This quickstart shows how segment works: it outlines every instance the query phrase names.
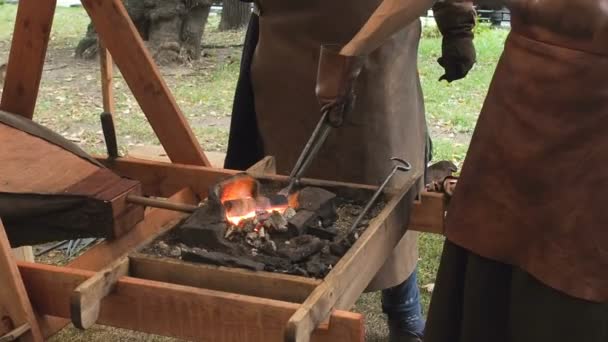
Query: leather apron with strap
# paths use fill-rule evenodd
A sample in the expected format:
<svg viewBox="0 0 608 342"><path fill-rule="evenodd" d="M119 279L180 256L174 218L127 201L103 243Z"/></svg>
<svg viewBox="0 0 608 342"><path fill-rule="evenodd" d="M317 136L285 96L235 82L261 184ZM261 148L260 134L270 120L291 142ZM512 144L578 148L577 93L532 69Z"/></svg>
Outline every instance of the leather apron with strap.
<svg viewBox="0 0 608 342"><path fill-rule="evenodd" d="M321 44L345 44L354 36L379 4L380 0L314 0L304 1L260 0L260 34L251 69L258 125L265 153L276 157L278 174L289 174L321 115L315 92L318 57ZM402 157L420 171L424 166L425 142L425 123L423 103L416 65L418 44L420 35L420 22L416 22L394 36L369 57L357 83L355 107L343 126L333 131L305 176L315 178L376 185L386 177L392 168L391 157ZM414 270L417 260L416 233L408 232L396 249L393 255L370 286L370 290L391 287L403 282ZM408 216L404 211L404 226Z"/></svg>
<svg viewBox="0 0 608 342"><path fill-rule="evenodd" d="M512 28L477 125L455 194L449 208L446 225L448 239L482 256L518 266L549 286L575 297L600 302L608 302L608 211L605 207L605 194L608 187L608 9L606 0L552 0L532 1L511 0Z"/></svg>

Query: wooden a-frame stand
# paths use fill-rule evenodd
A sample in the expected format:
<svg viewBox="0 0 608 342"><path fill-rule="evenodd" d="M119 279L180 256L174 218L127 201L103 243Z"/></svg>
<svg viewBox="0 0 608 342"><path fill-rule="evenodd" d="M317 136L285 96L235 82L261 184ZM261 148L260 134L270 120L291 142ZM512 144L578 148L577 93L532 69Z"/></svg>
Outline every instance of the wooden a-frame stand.
<svg viewBox="0 0 608 342"><path fill-rule="evenodd" d="M190 340L223 341L363 341L363 316L348 311L381 266L407 229L390 223L399 221L394 209L402 203L405 193L421 175L413 173L402 189L387 192L388 205L324 280L212 267L151 258L137 254L137 250L172 228L185 214L159 209L147 209L143 220L126 234L114 240L100 243L65 267L61 267L14 261L4 229L0 224L0 341L41 341L57 332L71 321L84 329L96 323ZM111 55L148 119L173 164L124 158L99 160L119 175L141 181L144 195L164 197L176 202L194 204L206 197L209 186L237 172L212 168L145 47L120 0L81 0L95 25L100 39ZM55 0L20 0L0 109L32 119L34 111L56 4ZM409 229L442 234L445 199L438 194L425 193L415 206ZM262 179L286 183L287 177L272 175L272 158L267 157L247 171ZM304 180L309 184L327 187L337 192L373 191L375 187L323 181ZM102 72L112 67L102 48ZM104 107L111 107L111 102L105 94Z"/></svg>

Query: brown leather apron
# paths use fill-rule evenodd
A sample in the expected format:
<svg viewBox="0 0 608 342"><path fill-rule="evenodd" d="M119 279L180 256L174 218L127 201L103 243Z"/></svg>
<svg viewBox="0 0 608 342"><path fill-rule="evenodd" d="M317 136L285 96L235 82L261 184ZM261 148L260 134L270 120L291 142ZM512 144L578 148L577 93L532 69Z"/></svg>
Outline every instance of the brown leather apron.
<svg viewBox="0 0 608 342"><path fill-rule="evenodd" d="M352 38L379 4L380 0L310 0L304 1L260 0L260 34L251 69L257 117L265 154L276 156L277 170L281 175L289 173L320 117L320 108L315 95L316 74L320 45L327 43L345 44ZM390 171L393 165L389 158L394 156L404 158L420 171L424 164L425 126L423 102L416 64L420 25L418 21L397 34L369 58L357 83L357 98L354 110L343 127L334 130L305 177L369 184L378 184ZM401 283L412 273L417 261L416 234L409 231L371 285L370 290L390 287ZM404 225L408 215L404 212Z"/></svg>
<svg viewBox="0 0 608 342"><path fill-rule="evenodd" d="M608 37L607 25L594 31L590 23L597 22L591 15L571 25L577 36L568 36L569 16L576 12L557 11L563 4L577 6L583 3L598 5L605 0L583 0L566 3L562 0L542 1L547 10L533 8L536 3L517 0L512 8L512 28L476 128L455 195L450 205L447 218L447 236L453 242L481 256L518 266L549 286L578 298L602 302L608 302L608 211L605 207L608 182L608 39L601 41L596 37ZM592 11L579 11L578 15L596 13Z"/></svg>

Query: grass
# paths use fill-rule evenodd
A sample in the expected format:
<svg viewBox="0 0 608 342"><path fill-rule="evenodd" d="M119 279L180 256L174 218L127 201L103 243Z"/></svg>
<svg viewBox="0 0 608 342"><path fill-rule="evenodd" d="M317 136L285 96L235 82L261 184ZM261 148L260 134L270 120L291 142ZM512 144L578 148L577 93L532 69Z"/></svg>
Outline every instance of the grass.
<svg viewBox="0 0 608 342"><path fill-rule="evenodd" d="M35 116L36 120L76 142L95 154L104 151L103 139L99 123L99 114L102 110L97 62L73 60L73 49L86 30L89 20L82 8L58 8L54 22L48 54ZM420 45L419 70L424 93L427 116L434 140L434 160L453 160L458 166L462 163L480 110L507 32L482 26L477 29L475 42L478 54L478 62L466 79L451 83L437 81L444 71L436 62L441 53L441 38L435 27L425 27ZM234 90L239 70L240 48L244 35L243 31L217 32L218 17L212 14L204 36L204 58L189 65L160 69L163 76L204 149L215 151L225 151ZM121 76L117 74L114 79L117 131L122 153L126 153L130 146L158 144L157 139ZM443 238L429 235L421 235L419 242L420 259L419 266L419 286L434 283L442 248ZM384 339L386 331L378 293L363 295L356 309L365 313L370 342ZM128 332L100 327L83 335L67 329L57 337L57 341L112 340L163 340ZM16 5L0 5L0 64L6 61L16 12ZM422 289L425 312L430 300L430 293Z"/></svg>

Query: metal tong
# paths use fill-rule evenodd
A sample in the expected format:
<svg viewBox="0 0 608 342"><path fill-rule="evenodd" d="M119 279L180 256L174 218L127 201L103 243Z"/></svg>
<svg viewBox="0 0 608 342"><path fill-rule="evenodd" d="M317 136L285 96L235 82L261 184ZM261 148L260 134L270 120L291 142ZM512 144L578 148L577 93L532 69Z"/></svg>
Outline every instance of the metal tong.
<svg viewBox="0 0 608 342"><path fill-rule="evenodd" d="M292 193L293 189L299 182L301 177L306 170L317 155L321 147L326 140L333 126L330 122L329 117L329 110L325 110L321 118L303 150L290 174L289 182L288 186L280 191L279 194L287 197Z"/></svg>

